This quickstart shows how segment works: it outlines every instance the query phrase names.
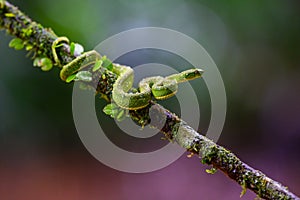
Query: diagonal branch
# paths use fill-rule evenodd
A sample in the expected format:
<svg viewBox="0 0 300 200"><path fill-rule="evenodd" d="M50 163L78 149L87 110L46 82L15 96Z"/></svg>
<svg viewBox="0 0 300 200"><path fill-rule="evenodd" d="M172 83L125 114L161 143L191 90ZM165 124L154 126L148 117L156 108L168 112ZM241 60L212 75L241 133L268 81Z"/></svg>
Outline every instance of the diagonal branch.
<svg viewBox="0 0 300 200"><path fill-rule="evenodd" d="M149 106L143 109L135 111L130 111L131 118L142 126L149 124L155 127L162 127L160 124L163 122L163 127L161 131L171 142L175 142L188 151L200 157L203 164L211 165L216 169L223 171L229 177L241 185L243 189L243 194L247 188L253 191L260 197L266 199L286 199L300 200L300 198L288 191L288 189L279 183L271 179L261 172L251 167L244 163L236 156L228 150L195 131L185 122L176 115L167 110L157 103L151 102ZM32 58L39 57L46 57L60 67L72 61L76 56L72 55L69 44L64 44L57 48L58 55L60 62L56 63L54 56L51 49L54 41L58 38L52 30L41 25L31 20L28 16L24 14L17 8L6 1L0 0L0 29L5 29L7 33L11 34L22 41L22 45L29 51L34 54ZM113 88L113 85L118 76L107 70L103 70L104 76L100 76L100 80L97 80L97 91L109 98ZM149 112L151 106L151 113L155 112L155 117L150 119Z"/></svg>

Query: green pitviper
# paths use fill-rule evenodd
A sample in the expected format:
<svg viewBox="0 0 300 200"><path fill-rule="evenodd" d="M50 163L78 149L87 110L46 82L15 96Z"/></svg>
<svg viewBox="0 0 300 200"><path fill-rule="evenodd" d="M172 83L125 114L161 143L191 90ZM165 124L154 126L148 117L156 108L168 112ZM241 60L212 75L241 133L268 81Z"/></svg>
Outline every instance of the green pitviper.
<svg viewBox="0 0 300 200"><path fill-rule="evenodd" d="M127 66L113 63L112 66L111 71L119 76L113 86L112 97L113 101L120 107L129 110L137 110L146 107L149 103L152 97L152 96L157 99L164 99L169 98L176 94L178 87L178 83L184 82L198 78L203 74L203 70L195 68L191 69L175 74L165 77L159 76L155 76L142 79L139 83L139 87L137 91L131 92L134 79L134 72L132 68ZM83 53L74 59L74 60L63 66L60 72L60 77L64 82L69 77L74 74L86 67L94 64L101 59L100 54L94 50ZM59 63L58 57L56 53L56 47L59 42L68 42L67 38L63 37L59 37L58 39L53 42L52 51L55 62Z"/></svg>

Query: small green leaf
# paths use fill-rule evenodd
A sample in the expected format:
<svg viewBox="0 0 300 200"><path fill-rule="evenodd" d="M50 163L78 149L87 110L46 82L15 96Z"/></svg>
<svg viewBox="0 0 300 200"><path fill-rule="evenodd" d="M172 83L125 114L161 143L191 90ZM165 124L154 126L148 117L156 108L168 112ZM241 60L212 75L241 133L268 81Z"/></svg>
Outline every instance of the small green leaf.
<svg viewBox="0 0 300 200"><path fill-rule="evenodd" d="M27 35L25 36L30 36L32 34L33 30L31 29L27 29L25 33Z"/></svg>
<svg viewBox="0 0 300 200"><path fill-rule="evenodd" d="M113 66L112 61L111 61L105 56L104 55L101 59L103 62L102 66L106 68L111 71L113 68Z"/></svg>
<svg viewBox="0 0 300 200"><path fill-rule="evenodd" d="M111 113L111 117L115 119L117 118L119 111L118 107L117 109L112 109Z"/></svg>
<svg viewBox="0 0 300 200"><path fill-rule="evenodd" d="M29 28L24 28L20 31L24 34L23 35L28 37L32 34L33 30Z"/></svg>
<svg viewBox="0 0 300 200"><path fill-rule="evenodd" d="M34 47L32 45L28 44L27 44L25 49L28 51L32 49Z"/></svg>
<svg viewBox="0 0 300 200"><path fill-rule="evenodd" d="M103 109L103 112L107 115L111 115L112 113L112 104L110 104L106 105Z"/></svg>
<svg viewBox="0 0 300 200"><path fill-rule="evenodd" d="M11 40L9 44L9 47L14 48L17 50L19 50L23 48L24 46L23 41L19 38L15 38Z"/></svg>
<svg viewBox="0 0 300 200"><path fill-rule="evenodd" d="M33 62L33 66L38 67L40 67L40 63L39 65L41 58L37 57L38 58L35 58Z"/></svg>
<svg viewBox="0 0 300 200"><path fill-rule="evenodd" d="M22 40L18 38L16 38L12 39L9 43L9 47L14 47L15 45L16 44L20 42L21 40L22 42Z"/></svg>
<svg viewBox="0 0 300 200"><path fill-rule="evenodd" d="M113 103L111 105L112 109L118 109L119 108L117 104Z"/></svg>
<svg viewBox="0 0 300 200"><path fill-rule="evenodd" d="M34 59L33 64L33 65L37 67L42 67L40 68L44 71L48 71L52 69L53 65L52 61L49 58L45 57L38 57Z"/></svg>
<svg viewBox="0 0 300 200"><path fill-rule="evenodd" d="M73 41L70 45L70 51L71 55L74 55L75 47L75 43Z"/></svg>
<svg viewBox="0 0 300 200"><path fill-rule="evenodd" d="M15 50L20 50L24 48L24 44L18 44L14 46Z"/></svg>
<svg viewBox="0 0 300 200"><path fill-rule="evenodd" d="M7 17L15 17L15 14L11 13L5 13L4 15Z"/></svg>
<svg viewBox="0 0 300 200"><path fill-rule="evenodd" d="M117 117L120 112L119 113L119 108L116 104L112 103L107 105L106 105L103 110L104 113L111 116L113 118L117 118ZM120 117L121 119L121 116Z"/></svg>
<svg viewBox="0 0 300 200"><path fill-rule="evenodd" d="M67 77L66 82L69 83L75 79L76 78L76 74L72 74L74 75L69 75L71 76Z"/></svg>
<svg viewBox="0 0 300 200"><path fill-rule="evenodd" d="M111 64L107 66L107 69L111 71L112 71L113 67L113 66L112 62Z"/></svg>
<svg viewBox="0 0 300 200"><path fill-rule="evenodd" d="M93 69L91 70L94 72L100 69L103 63L103 61L101 60L97 60L94 65Z"/></svg>
<svg viewBox="0 0 300 200"><path fill-rule="evenodd" d="M48 58L46 57L45 57L41 59L41 69L44 71L48 71L52 69L53 65L52 61Z"/></svg>
<svg viewBox="0 0 300 200"><path fill-rule="evenodd" d="M92 76L91 72L87 71L81 71L76 74L76 79L74 80L78 80L86 82L91 82L92 80Z"/></svg>

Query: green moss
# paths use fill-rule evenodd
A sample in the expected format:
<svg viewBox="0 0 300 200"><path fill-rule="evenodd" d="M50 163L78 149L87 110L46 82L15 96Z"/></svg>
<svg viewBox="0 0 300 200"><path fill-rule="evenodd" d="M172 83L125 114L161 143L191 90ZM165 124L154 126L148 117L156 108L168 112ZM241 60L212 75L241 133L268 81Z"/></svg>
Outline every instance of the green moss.
<svg viewBox="0 0 300 200"><path fill-rule="evenodd" d="M206 173L211 174L215 174L217 171L217 169L213 167L210 169L206 169Z"/></svg>
<svg viewBox="0 0 300 200"><path fill-rule="evenodd" d="M15 14L11 13L5 13L5 16L8 17L15 17Z"/></svg>
<svg viewBox="0 0 300 200"><path fill-rule="evenodd" d="M150 118L149 113L150 105L148 105L148 106L142 109L129 111L129 114L132 120L137 124L142 127L144 127L149 124L151 119Z"/></svg>
<svg viewBox="0 0 300 200"><path fill-rule="evenodd" d="M246 183L244 180L242 184L241 183L242 189L240 196L241 197L246 193L247 189Z"/></svg>
<svg viewBox="0 0 300 200"><path fill-rule="evenodd" d="M211 164L212 159L216 157L218 154L218 149L216 145L206 144L208 143L202 143L201 146L200 152L202 152L201 157L201 162L204 164Z"/></svg>

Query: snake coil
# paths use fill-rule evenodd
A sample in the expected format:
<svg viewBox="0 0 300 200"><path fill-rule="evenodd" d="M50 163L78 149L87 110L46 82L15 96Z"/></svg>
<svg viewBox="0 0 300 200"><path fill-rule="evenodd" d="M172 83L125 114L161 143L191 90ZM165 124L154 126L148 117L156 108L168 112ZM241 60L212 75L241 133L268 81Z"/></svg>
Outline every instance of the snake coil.
<svg viewBox="0 0 300 200"><path fill-rule="evenodd" d="M159 76L155 76L142 79L139 83L139 87L137 92L131 92L132 87L134 79L134 72L132 68L127 66L113 63L111 71L117 75L118 77L116 81L113 86L112 97L113 100L119 107L130 110L137 110L146 107L149 103L152 97L152 96L157 99L166 99L171 97L177 93L178 87L178 83L184 82L198 78L200 78L203 73L203 70L195 68L183 71L182 72L165 77ZM63 66L60 72L60 78L64 81L66 81L68 77L76 73L85 68L94 64L101 59L100 54L94 50L83 53L74 59L74 60ZM69 43L68 39L64 37L59 37L53 42L52 47L52 52L55 62L59 65L59 60L57 55L56 50L57 45L61 42Z"/></svg>

